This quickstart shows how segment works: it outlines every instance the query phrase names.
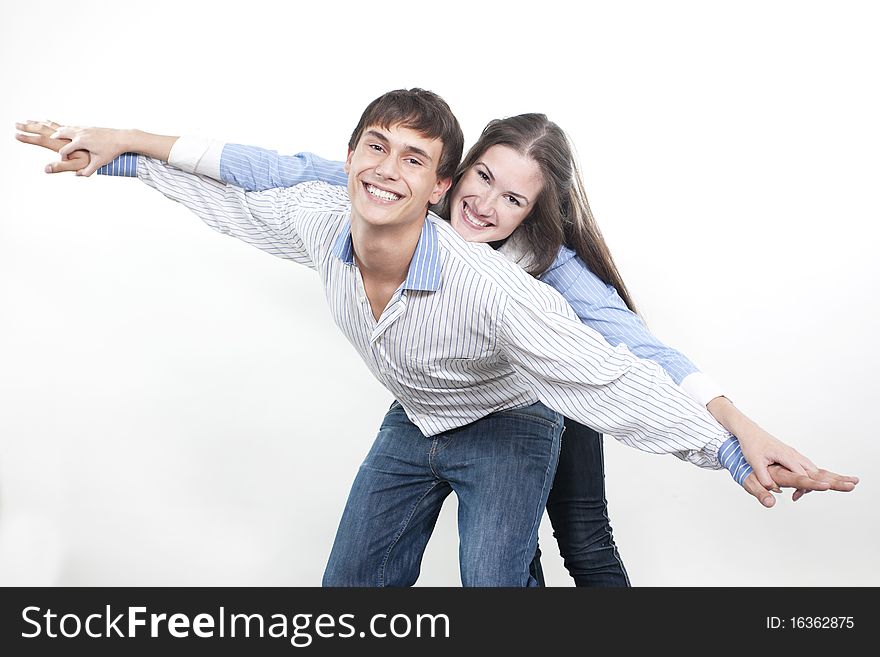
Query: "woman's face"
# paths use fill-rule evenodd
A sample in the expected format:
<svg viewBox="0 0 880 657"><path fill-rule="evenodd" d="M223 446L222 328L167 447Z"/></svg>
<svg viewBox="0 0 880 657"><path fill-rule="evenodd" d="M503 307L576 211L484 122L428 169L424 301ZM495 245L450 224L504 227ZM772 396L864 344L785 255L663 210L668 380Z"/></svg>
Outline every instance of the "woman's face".
<svg viewBox="0 0 880 657"><path fill-rule="evenodd" d="M543 186L543 180L538 166L534 161L503 145L494 145L486 150L464 174L452 194L450 204L450 220L453 227L465 240L475 242L492 242L507 238L524 221L531 211Z"/></svg>

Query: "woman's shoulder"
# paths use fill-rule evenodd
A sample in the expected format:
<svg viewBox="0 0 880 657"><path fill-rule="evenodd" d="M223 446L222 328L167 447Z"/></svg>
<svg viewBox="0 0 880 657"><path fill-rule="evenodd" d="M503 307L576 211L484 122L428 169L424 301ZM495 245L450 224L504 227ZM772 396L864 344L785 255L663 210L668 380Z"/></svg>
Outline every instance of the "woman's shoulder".
<svg viewBox="0 0 880 657"><path fill-rule="evenodd" d="M563 244L557 253L556 257L553 262L544 273L541 277L551 276L564 274L569 275L578 274L582 272L586 272L591 273L587 265L578 255L575 250Z"/></svg>
<svg viewBox="0 0 880 657"><path fill-rule="evenodd" d="M555 261L540 278L544 282L554 287L564 294L573 294L578 297L595 303L606 302L609 297L617 297L617 292L614 286L602 280L572 248L562 246Z"/></svg>

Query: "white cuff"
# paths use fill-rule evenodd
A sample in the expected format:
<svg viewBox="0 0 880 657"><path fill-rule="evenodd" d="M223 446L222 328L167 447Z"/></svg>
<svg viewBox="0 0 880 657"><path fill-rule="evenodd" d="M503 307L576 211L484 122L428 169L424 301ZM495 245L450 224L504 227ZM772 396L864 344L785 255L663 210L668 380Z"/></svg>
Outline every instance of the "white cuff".
<svg viewBox="0 0 880 657"><path fill-rule="evenodd" d="M725 395L720 385L707 375L699 371L692 373L684 378L681 382L680 386L685 392L701 405L705 407L712 399Z"/></svg>
<svg viewBox="0 0 880 657"><path fill-rule="evenodd" d="M224 142L199 137L187 136L180 136L172 147L169 156L168 163L184 171L207 176L216 180L220 180L220 163Z"/></svg>

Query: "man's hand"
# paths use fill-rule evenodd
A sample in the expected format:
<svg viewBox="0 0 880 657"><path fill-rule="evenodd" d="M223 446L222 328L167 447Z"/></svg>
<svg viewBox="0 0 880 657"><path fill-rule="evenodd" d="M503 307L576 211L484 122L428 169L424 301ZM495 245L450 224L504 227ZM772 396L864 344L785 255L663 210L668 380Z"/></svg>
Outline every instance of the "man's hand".
<svg viewBox="0 0 880 657"><path fill-rule="evenodd" d="M77 172L77 175L90 176L102 166L111 162L128 149L127 145L131 140L129 135L130 131L105 128L86 128L67 126L60 126L55 132L50 135L50 139L61 139L69 141L59 151L62 161L67 160L75 151L82 150L88 152L90 158L89 163L85 168Z"/></svg>
<svg viewBox="0 0 880 657"><path fill-rule="evenodd" d="M755 477L757 483L765 492L760 496L754 493L746 486L746 490L755 495L765 506L769 506L767 498L774 499L767 491L781 492L780 487L796 488L791 498L795 502L808 492L831 490L846 492L851 492L859 481L857 477L841 475L819 468L808 458L776 438L749 420L745 428L741 427L737 436L746 459L753 468L753 472L747 479Z"/></svg>
<svg viewBox="0 0 880 657"><path fill-rule="evenodd" d="M781 488L795 488L791 500L796 501L807 493L815 490L820 491L831 490L845 492L853 491L859 479L855 477L841 475L822 469L817 469L807 474L797 474L779 464L772 464L767 469L774 483L770 490L778 493L782 492ZM756 498L764 507L770 508L775 505L775 498L759 481L756 475L753 471L742 484L745 490Z"/></svg>
<svg viewBox="0 0 880 657"><path fill-rule="evenodd" d="M743 483L744 488L768 508L776 503L769 491L781 492L780 487L796 488L791 498L796 501L809 491L819 490L852 491L859 480L855 477L841 475L820 469L808 458L767 432L738 409L726 397L716 397L706 407L719 423L737 437L744 456L753 471Z"/></svg>
<svg viewBox="0 0 880 657"><path fill-rule="evenodd" d="M16 139L21 142L41 146L50 150L57 152L70 143L70 139L52 138L53 134L63 126L51 121L29 121L22 123L16 123L16 127L20 132L16 134ZM44 170L48 173L55 173L73 171L78 175L84 175L80 172L85 170L90 163L90 154L83 150L74 150L68 154L66 159L48 164Z"/></svg>
<svg viewBox="0 0 880 657"><path fill-rule="evenodd" d="M165 161L169 159L170 152L178 137L159 135L136 130L101 128L85 128L65 126L49 121L30 121L16 125L20 133L15 136L20 141L42 146L59 152L62 160L46 167L46 171L50 173L74 170L79 176L90 176L101 167L111 162L124 152L132 152ZM87 157L87 163L83 166L83 157Z"/></svg>

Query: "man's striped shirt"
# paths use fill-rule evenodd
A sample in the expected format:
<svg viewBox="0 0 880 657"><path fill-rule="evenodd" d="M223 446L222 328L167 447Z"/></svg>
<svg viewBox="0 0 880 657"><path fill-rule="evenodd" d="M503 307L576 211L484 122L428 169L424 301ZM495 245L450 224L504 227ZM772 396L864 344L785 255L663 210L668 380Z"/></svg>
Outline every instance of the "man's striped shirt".
<svg viewBox="0 0 880 657"><path fill-rule="evenodd" d="M486 245L465 242L447 223L429 213L405 281L394 294L378 321L374 319L353 254L350 227L350 203L344 189L321 183L307 183L290 188L253 193L185 172L153 159L137 158L137 175L148 184L192 210L210 226L279 257L305 264L319 273L334 319L373 373L402 404L411 420L428 436L476 421L490 413L539 402L632 446L652 453L671 453L704 467L719 468L718 448L730 437L704 409L674 384L657 364L634 357L625 346L611 347L596 332L580 323L565 300L553 289L537 281Z"/></svg>

